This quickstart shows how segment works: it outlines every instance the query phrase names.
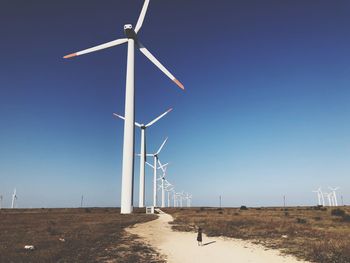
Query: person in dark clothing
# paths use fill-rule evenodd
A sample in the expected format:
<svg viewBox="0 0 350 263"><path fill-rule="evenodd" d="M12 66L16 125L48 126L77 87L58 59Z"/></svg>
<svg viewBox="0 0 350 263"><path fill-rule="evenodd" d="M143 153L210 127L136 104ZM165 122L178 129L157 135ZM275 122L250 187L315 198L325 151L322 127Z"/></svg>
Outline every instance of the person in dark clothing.
<svg viewBox="0 0 350 263"><path fill-rule="evenodd" d="M202 230L199 226L198 231L197 238L198 246L202 246Z"/></svg>

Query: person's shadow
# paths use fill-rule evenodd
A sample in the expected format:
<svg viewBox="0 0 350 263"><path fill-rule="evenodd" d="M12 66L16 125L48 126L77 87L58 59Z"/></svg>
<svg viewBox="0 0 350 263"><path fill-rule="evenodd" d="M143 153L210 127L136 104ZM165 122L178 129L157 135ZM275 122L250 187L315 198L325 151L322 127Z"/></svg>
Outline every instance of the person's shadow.
<svg viewBox="0 0 350 263"><path fill-rule="evenodd" d="M205 243L201 246L205 246L215 243L217 241L210 241L212 242Z"/></svg>

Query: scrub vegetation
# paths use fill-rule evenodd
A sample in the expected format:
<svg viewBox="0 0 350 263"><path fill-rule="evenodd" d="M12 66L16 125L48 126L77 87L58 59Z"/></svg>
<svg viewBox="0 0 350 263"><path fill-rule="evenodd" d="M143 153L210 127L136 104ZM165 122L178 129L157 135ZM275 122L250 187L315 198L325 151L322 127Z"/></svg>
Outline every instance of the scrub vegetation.
<svg viewBox="0 0 350 263"><path fill-rule="evenodd" d="M244 209L240 208L197 208L165 209L165 212L172 214L174 220L172 228L178 231L195 231L198 227L202 228L204 233L211 237L222 236L249 240L267 247L280 249L283 253L292 254L299 258L313 262L332 263L350 263L350 207L343 207L333 208L316 206L318 207L255 208L248 208Z"/></svg>

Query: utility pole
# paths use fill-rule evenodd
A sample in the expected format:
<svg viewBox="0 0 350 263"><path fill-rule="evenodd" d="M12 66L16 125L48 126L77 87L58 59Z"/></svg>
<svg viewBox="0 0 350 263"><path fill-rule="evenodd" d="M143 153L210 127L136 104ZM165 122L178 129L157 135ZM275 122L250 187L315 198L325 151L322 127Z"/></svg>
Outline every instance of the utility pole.
<svg viewBox="0 0 350 263"><path fill-rule="evenodd" d="M82 194L81 199L81 207L83 207L83 202L84 196Z"/></svg>
<svg viewBox="0 0 350 263"><path fill-rule="evenodd" d="M343 195L341 195L341 198L342 206L344 206Z"/></svg>

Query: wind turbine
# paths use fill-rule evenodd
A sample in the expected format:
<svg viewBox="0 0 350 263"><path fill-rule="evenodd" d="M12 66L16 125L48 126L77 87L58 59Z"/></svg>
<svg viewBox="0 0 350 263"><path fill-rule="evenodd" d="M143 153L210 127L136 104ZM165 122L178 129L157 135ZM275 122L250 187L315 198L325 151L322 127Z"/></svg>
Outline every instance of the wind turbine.
<svg viewBox="0 0 350 263"><path fill-rule="evenodd" d="M187 192L184 196L185 200L186 198L186 203L187 207L190 207L191 205L191 201L192 195L191 195L188 193Z"/></svg>
<svg viewBox="0 0 350 263"><path fill-rule="evenodd" d="M118 39L96 46L64 56L64 58L70 58L101 50L126 43L128 43L127 60L126 85L125 100L125 113L123 151L122 178L121 193L121 214L127 214L132 213L133 209L133 186L134 164L134 121L135 117L134 106L134 57L135 45L140 52L144 55L166 75L182 89L184 90L183 84L174 77L141 43L138 38L138 33L142 26L150 0L145 0L134 30L131 24L124 24L124 30L125 38Z"/></svg>
<svg viewBox="0 0 350 263"><path fill-rule="evenodd" d="M161 177L159 178L161 181L161 194L162 192L161 199L161 207L164 208L165 206L165 191L166 185L165 180L167 167L168 163L162 165L159 159L158 160L159 168L157 169L161 169L163 173Z"/></svg>
<svg viewBox="0 0 350 263"><path fill-rule="evenodd" d="M336 206L338 206L337 198L336 194L336 190L340 189L338 188L340 187L334 187L336 188L329 187L329 188L332 192L333 199L335 207Z"/></svg>
<svg viewBox="0 0 350 263"><path fill-rule="evenodd" d="M169 207L171 206L170 201L170 195L173 190L174 190L174 186L171 184L166 180L167 184L166 188L167 194L167 200L168 198L167 202L167 206Z"/></svg>
<svg viewBox="0 0 350 263"><path fill-rule="evenodd" d="M12 196L12 202L11 207L12 209L15 208L15 203L17 199L16 191L16 187L14 190L14 192Z"/></svg>
<svg viewBox="0 0 350 263"><path fill-rule="evenodd" d="M151 163L146 162L149 166L153 168L154 172L153 179L154 184L153 185L153 206L156 207L157 201L157 169L158 159L159 154L164 146L168 139L169 138L166 138L161 145L158 150L158 151L152 154L146 154L146 156L152 156L154 160L153 165L149 164Z"/></svg>
<svg viewBox="0 0 350 263"><path fill-rule="evenodd" d="M146 128L150 127L151 126L171 111L172 111L172 107L165 112L147 124L141 124L135 121L135 125L141 129L141 139L140 160L140 173L139 192L139 207L144 207L145 205L145 172L146 152ZM113 115L123 120L125 120L126 119L122 116L115 113L113 113Z"/></svg>
<svg viewBox="0 0 350 263"><path fill-rule="evenodd" d="M318 205L320 205L325 206L325 202L323 193L321 189L321 187L320 187L316 190L315 190L311 192L317 193L318 201Z"/></svg>
<svg viewBox="0 0 350 263"><path fill-rule="evenodd" d="M174 187L169 191L173 192L173 207L176 207L177 204L176 199L176 192Z"/></svg>
<svg viewBox="0 0 350 263"><path fill-rule="evenodd" d="M329 206L333 206L332 193L324 193L328 200L328 202Z"/></svg>
<svg viewBox="0 0 350 263"><path fill-rule="evenodd" d="M181 207L183 207L183 192L179 193L181 192L177 193L176 194L177 200L177 204Z"/></svg>
<svg viewBox="0 0 350 263"><path fill-rule="evenodd" d="M3 195L0 195L0 209L2 209L3 205Z"/></svg>
<svg viewBox="0 0 350 263"><path fill-rule="evenodd" d="M311 192L317 193L318 201L318 205L321 205L321 196L319 190L315 190Z"/></svg>

